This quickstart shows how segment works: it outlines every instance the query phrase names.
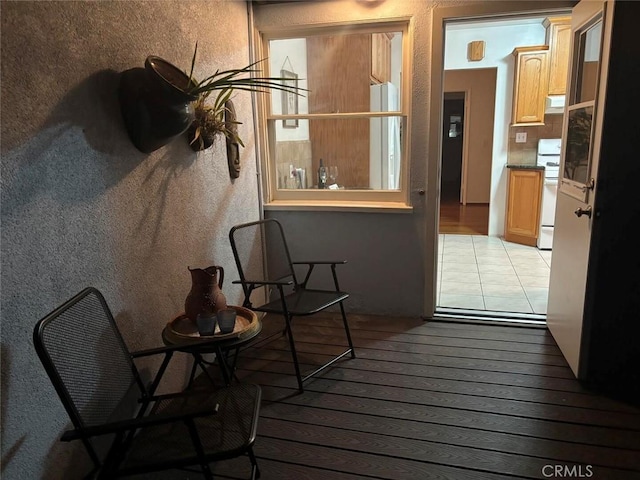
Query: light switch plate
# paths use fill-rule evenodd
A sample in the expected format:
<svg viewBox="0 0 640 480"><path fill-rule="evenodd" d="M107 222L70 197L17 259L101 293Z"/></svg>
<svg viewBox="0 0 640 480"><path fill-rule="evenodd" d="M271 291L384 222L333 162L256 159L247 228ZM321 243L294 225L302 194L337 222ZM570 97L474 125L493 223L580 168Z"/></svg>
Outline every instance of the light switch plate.
<svg viewBox="0 0 640 480"><path fill-rule="evenodd" d="M525 143L527 139L527 133L525 132L517 132L515 138L515 142L518 143Z"/></svg>

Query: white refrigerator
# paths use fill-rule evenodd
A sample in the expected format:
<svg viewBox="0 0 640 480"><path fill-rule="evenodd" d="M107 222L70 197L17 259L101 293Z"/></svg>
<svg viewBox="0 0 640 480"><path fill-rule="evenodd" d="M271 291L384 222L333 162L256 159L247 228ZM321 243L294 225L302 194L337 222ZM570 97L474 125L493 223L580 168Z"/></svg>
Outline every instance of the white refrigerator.
<svg viewBox="0 0 640 480"><path fill-rule="evenodd" d="M370 119L370 188L377 190L398 190L400 169L400 132L399 117L387 117ZM397 111L399 103L398 90L394 84L388 82L371 86L370 94L371 112Z"/></svg>

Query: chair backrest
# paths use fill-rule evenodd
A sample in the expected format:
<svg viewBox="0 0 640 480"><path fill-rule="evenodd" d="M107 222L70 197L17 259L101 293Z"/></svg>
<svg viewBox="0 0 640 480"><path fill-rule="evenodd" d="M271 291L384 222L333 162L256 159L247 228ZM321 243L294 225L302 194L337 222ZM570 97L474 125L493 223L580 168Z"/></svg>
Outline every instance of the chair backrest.
<svg viewBox="0 0 640 480"><path fill-rule="evenodd" d="M298 285L296 274L291 262L290 254L287 244L283 228L278 220L271 218L234 226L230 231L229 236L235 260L239 275L245 289L245 295L249 294L244 283L247 279L252 280L272 281L293 279L294 284Z"/></svg>
<svg viewBox="0 0 640 480"><path fill-rule="evenodd" d="M80 428L131 417L132 412L123 407L130 396L140 394L142 390L139 375L111 313L102 294L94 288L89 286L38 322L34 328L33 337L36 350L75 427Z"/></svg>

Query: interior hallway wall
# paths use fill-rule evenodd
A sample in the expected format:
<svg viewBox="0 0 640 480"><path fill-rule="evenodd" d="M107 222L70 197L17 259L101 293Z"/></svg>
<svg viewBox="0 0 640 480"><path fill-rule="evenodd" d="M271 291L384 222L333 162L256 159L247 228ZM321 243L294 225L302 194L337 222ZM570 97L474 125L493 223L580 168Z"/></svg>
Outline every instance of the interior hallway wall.
<svg viewBox="0 0 640 480"><path fill-rule="evenodd" d="M87 457L78 445L58 442L61 432L68 427L68 418L35 353L31 339L33 327L39 319L86 286L93 285L103 292L131 350L161 346L161 329L182 309L192 282L187 267L223 266L227 274L224 289L231 304L240 302L240 290L230 282L237 276L227 235L231 225L259 218L251 102L250 93L238 92L234 99L245 147L241 149L241 177L233 181L229 178L224 141L219 139L213 148L196 154L183 137L148 155L135 150L124 129L116 92L119 72L143 65L147 55L157 55L188 71L196 41L199 47L196 75L199 79L219 69L243 67L249 63L247 8L244 1L226 1L212 8L212 1L122 1L78 2L2 1L1 35L1 111L2 195L1 199L2 281L2 479L75 479L87 472ZM169 386L182 386L188 365L184 355L179 354L168 376Z"/></svg>
<svg viewBox="0 0 640 480"><path fill-rule="evenodd" d="M468 151L466 178L467 182L467 203L490 203L494 117L495 111L496 69L492 68L480 69L454 70L445 71L444 80L444 92L466 92L467 114L465 121L466 127L465 132Z"/></svg>

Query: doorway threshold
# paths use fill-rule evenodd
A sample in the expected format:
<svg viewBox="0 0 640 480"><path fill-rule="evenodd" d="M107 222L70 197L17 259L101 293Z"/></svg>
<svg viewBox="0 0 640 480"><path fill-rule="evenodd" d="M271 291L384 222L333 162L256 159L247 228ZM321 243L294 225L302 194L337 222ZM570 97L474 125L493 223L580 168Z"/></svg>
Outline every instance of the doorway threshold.
<svg viewBox="0 0 640 480"><path fill-rule="evenodd" d="M430 321L453 322L467 323L488 324L507 326L516 326L534 328L542 328L546 329L546 315L542 314L537 314L514 312L509 312L478 310L458 308L437 307L433 317L424 319Z"/></svg>

